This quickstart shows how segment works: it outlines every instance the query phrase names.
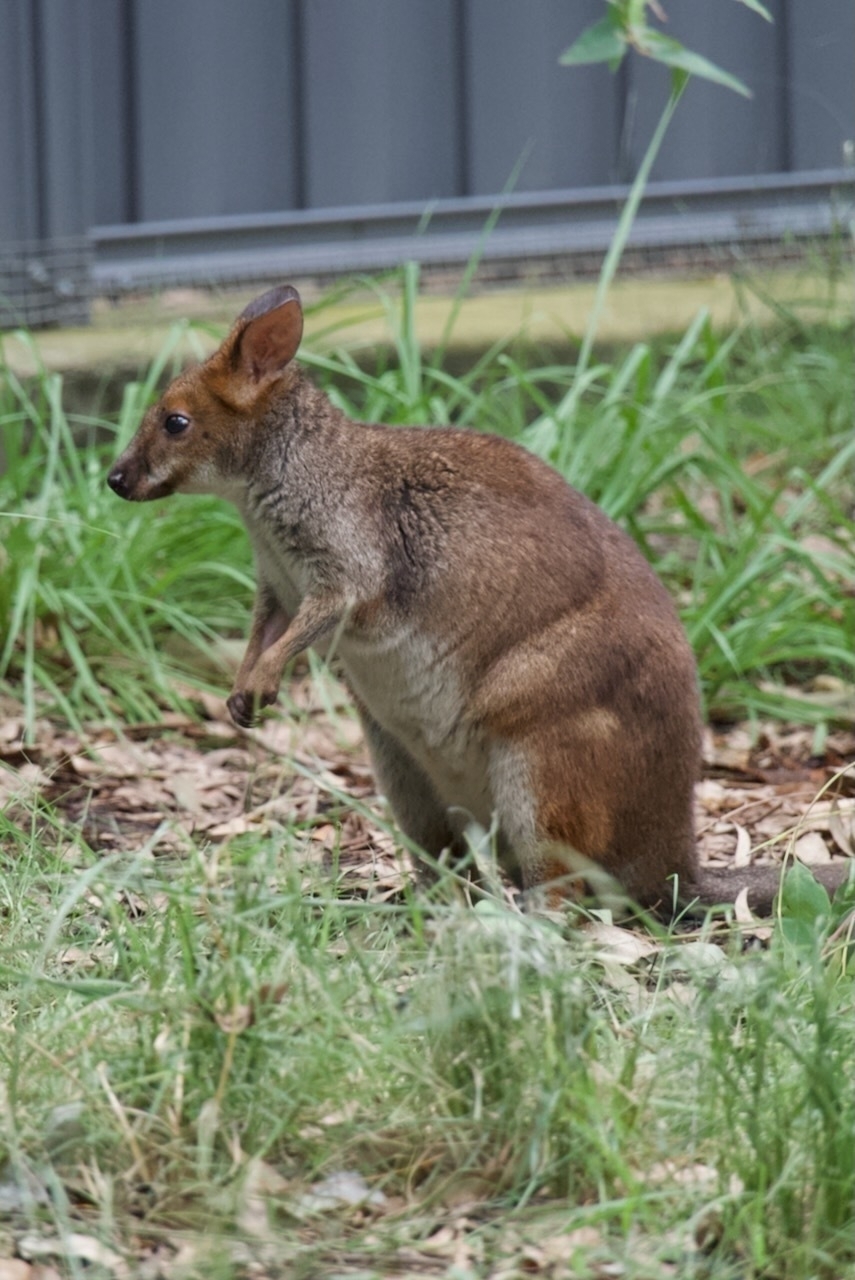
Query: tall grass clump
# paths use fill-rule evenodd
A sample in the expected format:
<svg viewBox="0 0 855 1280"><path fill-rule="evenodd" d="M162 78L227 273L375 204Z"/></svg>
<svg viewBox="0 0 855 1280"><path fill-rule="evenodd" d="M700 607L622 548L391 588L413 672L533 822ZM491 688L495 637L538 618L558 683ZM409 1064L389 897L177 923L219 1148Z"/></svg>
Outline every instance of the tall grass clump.
<svg viewBox="0 0 855 1280"><path fill-rule="evenodd" d="M743 1249L755 1275L778 1269L783 1277L834 1272L834 1258L851 1250L855 1194L855 1099L851 1076L853 1041L851 956L847 962L845 941L830 955L816 942L793 953L779 936L771 957L746 965L730 988L709 993L699 1001L706 1061L700 1123L710 1140L721 1143L720 1169L735 1191L726 1218L726 1237Z"/></svg>
<svg viewBox="0 0 855 1280"><path fill-rule="evenodd" d="M119 441L129 437L171 363L180 332L175 330L142 381L127 385L117 423L69 412L64 405L62 377L41 367L36 377L24 380L5 367L0 378L0 416L6 464L0 483L0 674L23 699L28 726L33 727L39 695L77 727L85 716L155 720L164 701L174 703L177 665L164 657L166 637L178 635L199 652L213 649L217 636L241 626L250 589L249 558L236 516L225 505L202 499L192 514L181 501L152 510L120 507L104 482Z"/></svg>

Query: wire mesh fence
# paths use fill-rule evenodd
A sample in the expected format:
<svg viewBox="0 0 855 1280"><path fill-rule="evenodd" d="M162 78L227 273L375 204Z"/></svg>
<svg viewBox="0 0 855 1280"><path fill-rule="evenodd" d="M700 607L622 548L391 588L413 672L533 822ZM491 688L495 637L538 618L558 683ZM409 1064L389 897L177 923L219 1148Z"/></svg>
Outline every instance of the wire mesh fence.
<svg viewBox="0 0 855 1280"><path fill-rule="evenodd" d="M89 302L93 290L92 267L92 244L88 238L36 241L0 246L0 329L11 329L19 327L74 326L87 323L89 315Z"/></svg>
<svg viewBox="0 0 855 1280"><path fill-rule="evenodd" d="M479 260L471 288L480 289L521 281L554 285L596 278L614 234L618 212L628 193L625 188L507 197L501 208L485 200L436 202L427 218L422 205L401 205L96 228L85 238L44 240L0 247L0 328L85 325L94 298L116 299L177 289L236 288L279 280L325 283L348 276L386 273L408 260L419 261L427 290L455 288L467 263ZM843 169L812 175L782 175L745 182L726 180L705 183L651 184L635 222L621 265L621 274L695 275L810 261L833 263L852 259L855 192L851 171Z"/></svg>

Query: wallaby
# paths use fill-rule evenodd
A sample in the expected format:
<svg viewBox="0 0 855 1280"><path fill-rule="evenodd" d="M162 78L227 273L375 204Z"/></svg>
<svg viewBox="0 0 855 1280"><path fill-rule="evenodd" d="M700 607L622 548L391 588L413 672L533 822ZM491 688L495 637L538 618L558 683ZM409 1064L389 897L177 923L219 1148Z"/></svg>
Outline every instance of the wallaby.
<svg viewBox="0 0 855 1280"><path fill-rule="evenodd" d="M494 829L499 862L522 889L544 886L552 903L596 879L591 864L612 876L635 902L668 912L677 902L724 903L747 887L754 910L770 912L780 878L774 868L715 873L698 867L693 826L693 787L699 772L701 726L695 660L670 598L635 544L596 506L522 446L472 429L390 427L351 421L294 364L304 325L299 295L286 285L263 294L245 309L215 355L172 381L112 470L108 484L122 498L142 502L178 492L216 494L237 504L253 546L258 580L251 633L227 706L237 725L251 726L259 709L275 702L285 665L308 646L333 647L357 706L380 787L405 835L434 860L461 857L470 822ZM832 865L816 873L833 888L844 879L848 864Z"/></svg>

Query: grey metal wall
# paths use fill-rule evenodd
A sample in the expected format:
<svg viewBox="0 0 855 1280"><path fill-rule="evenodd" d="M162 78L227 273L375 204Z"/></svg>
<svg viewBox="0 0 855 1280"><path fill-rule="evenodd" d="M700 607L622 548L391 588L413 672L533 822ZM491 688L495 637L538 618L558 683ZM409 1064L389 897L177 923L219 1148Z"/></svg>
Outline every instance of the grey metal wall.
<svg viewBox="0 0 855 1280"><path fill-rule="evenodd" d="M523 156L516 191L582 188L629 179L643 149L667 86L663 70L635 59L614 78L606 68L562 69L556 59L583 27L603 14L602 0L241 0L0 0L0 243L80 235L93 225L419 200L500 192ZM843 142L855 135L854 0L766 0L776 17L774 27L732 0L664 0L671 32L745 79L755 90L751 102L702 81L692 83L653 176L672 180L840 167Z"/></svg>

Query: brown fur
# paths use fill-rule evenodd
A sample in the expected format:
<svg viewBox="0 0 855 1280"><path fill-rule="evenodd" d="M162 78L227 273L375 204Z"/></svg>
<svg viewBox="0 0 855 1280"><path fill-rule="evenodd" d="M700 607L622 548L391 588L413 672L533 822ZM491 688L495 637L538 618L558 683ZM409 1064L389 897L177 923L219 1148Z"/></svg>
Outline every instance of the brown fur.
<svg viewBox="0 0 855 1280"><path fill-rule="evenodd" d="M671 906L677 876L680 900L724 901L748 883L756 909L769 911L778 884L775 870L724 878L698 869L692 818L693 787L699 768L701 727L694 660L671 601L638 549L601 511L527 451L497 436L452 429L396 428L353 422L339 412L293 363L302 333L302 313L296 291L287 287L265 293L246 309L219 350L203 364L178 376L151 410L110 475L110 485L125 499L145 500L178 491L216 493L238 504L255 550L258 586L249 644L228 703L235 722L245 725L276 699L284 666L308 645L334 646L355 697L380 784L404 833L434 859L461 852L466 822L497 823L498 856L522 887L550 886L551 897L575 894L581 880L596 884L599 867L645 906Z"/></svg>

